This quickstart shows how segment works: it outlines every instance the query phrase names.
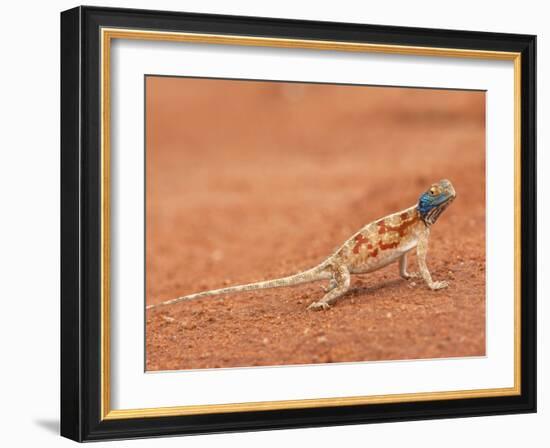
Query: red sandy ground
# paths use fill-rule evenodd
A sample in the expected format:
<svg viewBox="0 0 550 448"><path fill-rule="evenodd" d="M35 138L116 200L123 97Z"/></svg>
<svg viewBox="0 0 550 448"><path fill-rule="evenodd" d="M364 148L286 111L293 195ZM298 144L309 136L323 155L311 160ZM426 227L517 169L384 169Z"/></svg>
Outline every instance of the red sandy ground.
<svg viewBox="0 0 550 448"><path fill-rule="evenodd" d="M146 370L159 370L473 356L485 355L485 150L484 93L432 90L147 78L146 301L151 304L193 292L279 277L314 266L325 258L351 234L370 221L414 204L420 193L436 180L449 177L457 191L457 199L432 229L428 262L435 280L450 280L450 288L436 292L428 290L422 281L410 282L400 279L396 264L373 273L353 278L351 291L326 312L309 312L305 307L322 296L321 283L203 299L148 311L146 321ZM416 270L416 256L410 257L410 270Z"/></svg>

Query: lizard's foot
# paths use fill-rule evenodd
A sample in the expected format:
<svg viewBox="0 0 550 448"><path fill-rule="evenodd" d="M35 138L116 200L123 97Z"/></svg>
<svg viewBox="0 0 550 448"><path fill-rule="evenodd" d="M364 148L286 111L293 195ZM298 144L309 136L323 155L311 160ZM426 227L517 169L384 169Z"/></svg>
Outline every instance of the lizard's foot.
<svg viewBox="0 0 550 448"><path fill-rule="evenodd" d="M449 286L449 283L446 281L435 281L430 284L429 287L432 290L437 290L445 288Z"/></svg>
<svg viewBox="0 0 550 448"><path fill-rule="evenodd" d="M327 310L331 307L330 306L329 304L325 302L320 301L318 302L314 302L309 305L307 309L310 310L316 310L314 311L321 310Z"/></svg>
<svg viewBox="0 0 550 448"><path fill-rule="evenodd" d="M418 278L420 277L420 273L416 272L406 272L402 274L402 278L403 278L407 280Z"/></svg>

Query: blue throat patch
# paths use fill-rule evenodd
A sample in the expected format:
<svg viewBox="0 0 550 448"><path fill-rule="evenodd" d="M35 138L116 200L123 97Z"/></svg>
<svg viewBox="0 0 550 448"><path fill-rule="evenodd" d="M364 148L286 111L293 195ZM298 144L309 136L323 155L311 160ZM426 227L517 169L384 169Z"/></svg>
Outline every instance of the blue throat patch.
<svg viewBox="0 0 550 448"><path fill-rule="evenodd" d="M422 218L426 218L426 217L431 210L439 205L444 202L445 198L441 195L437 196L433 196L426 192L421 195L419 199L417 208Z"/></svg>
<svg viewBox="0 0 550 448"><path fill-rule="evenodd" d="M428 213L433 207L432 198L434 198L429 195L429 193L424 193L419 199L417 208L420 214L424 219Z"/></svg>

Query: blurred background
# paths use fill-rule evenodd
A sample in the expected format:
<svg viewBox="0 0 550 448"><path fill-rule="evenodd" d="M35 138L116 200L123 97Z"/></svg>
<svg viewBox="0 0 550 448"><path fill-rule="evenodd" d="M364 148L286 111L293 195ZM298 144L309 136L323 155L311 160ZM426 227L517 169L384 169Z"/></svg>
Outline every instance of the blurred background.
<svg viewBox="0 0 550 448"><path fill-rule="evenodd" d="M485 354L485 92L469 91L160 77L146 78L146 281L147 303L154 303L198 291L284 276L318 264L354 232L372 220L413 205L423 190L442 177L453 181L458 198L433 228L428 262L434 278L451 280L451 288L434 294L422 284L415 285L399 280L396 265L355 280L355 288L328 313L306 313L307 304L323 295L318 283L285 291L273 290L208 299L179 305L147 315L147 368L152 370L481 355ZM413 256L411 270L416 268Z"/></svg>

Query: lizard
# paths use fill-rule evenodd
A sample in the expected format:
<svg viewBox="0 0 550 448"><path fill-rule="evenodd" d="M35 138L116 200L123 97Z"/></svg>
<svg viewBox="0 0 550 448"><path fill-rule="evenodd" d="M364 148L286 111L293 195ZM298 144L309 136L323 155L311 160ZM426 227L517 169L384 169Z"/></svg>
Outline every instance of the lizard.
<svg viewBox="0 0 550 448"><path fill-rule="evenodd" d="M377 270L393 262L398 262L400 276L405 279L421 277L431 290L438 290L449 286L447 281L433 281L426 262L430 229L442 213L457 196L452 183L445 179L433 184L421 194L416 204L405 209L368 223L344 242L335 252L315 267L286 277L270 280L195 293L147 306L147 309L170 305L183 301L218 295L251 291L271 288L288 287L323 280L329 280L328 287L323 288L325 294L321 299L310 304L307 309L316 310L326 310L350 289L351 274L363 274ZM407 254L416 247L419 272L409 273L407 269Z"/></svg>

